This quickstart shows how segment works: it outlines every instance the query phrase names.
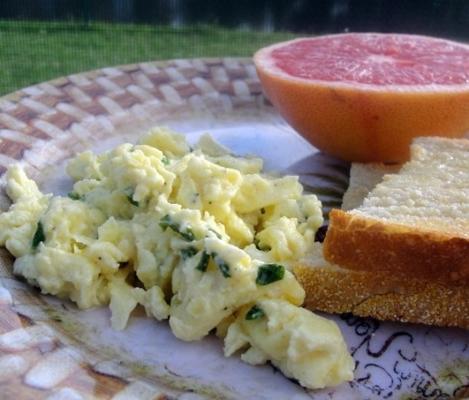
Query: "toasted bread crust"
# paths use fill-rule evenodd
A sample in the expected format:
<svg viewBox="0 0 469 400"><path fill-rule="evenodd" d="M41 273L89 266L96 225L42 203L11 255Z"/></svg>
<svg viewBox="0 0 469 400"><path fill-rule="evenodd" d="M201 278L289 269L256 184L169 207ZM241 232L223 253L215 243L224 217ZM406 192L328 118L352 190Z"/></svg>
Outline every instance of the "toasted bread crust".
<svg viewBox="0 0 469 400"><path fill-rule="evenodd" d="M417 278L455 285L467 285L469 281L469 239L448 234L388 222L384 223L376 219L369 218L340 210L332 210L330 214L330 223L324 244L324 256L327 261L345 268L372 272L385 271L389 274L399 273L405 276Z"/></svg>
<svg viewBox="0 0 469 400"><path fill-rule="evenodd" d="M305 264L297 264L293 269L296 276L305 289L306 295L304 306L309 309L333 313L341 313L350 312L356 315L366 317L373 317L380 320L388 320L469 329L469 286L453 286L415 278L410 278L400 275L390 275L386 272L378 272L352 271L330 266L312 267Z"/></svg>

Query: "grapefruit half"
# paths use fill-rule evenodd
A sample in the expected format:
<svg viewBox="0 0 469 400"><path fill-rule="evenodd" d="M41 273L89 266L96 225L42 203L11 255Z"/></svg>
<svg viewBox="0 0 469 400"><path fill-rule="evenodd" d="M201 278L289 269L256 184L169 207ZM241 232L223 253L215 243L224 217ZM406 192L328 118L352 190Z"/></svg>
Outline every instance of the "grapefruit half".
<svg viewBox="0 0 469 400"><path fill-rule="evenodd" d="M254 57L256 68L266 95L284 118L301 134L320 150L349 161L372 162L401 162L408 159L410 142L416 136L435 136L460 137L469 131L469 46L448 40L422 36L401 34L353 33L297 39L272 45L258 51Z"/></svg>

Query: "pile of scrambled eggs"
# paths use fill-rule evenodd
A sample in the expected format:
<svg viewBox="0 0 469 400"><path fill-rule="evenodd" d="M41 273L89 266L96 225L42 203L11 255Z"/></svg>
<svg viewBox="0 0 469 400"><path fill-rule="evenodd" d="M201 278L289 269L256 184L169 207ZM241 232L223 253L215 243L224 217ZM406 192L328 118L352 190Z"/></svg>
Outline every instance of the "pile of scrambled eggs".
<svg viewBox="0 0 469 400"><path fill-rule="evenodd" d="M74 181L73 189L66 197L43 194L18 165L8 169L6 191L13 203L8 211L0 214L0 243L15 256L14 271L48 294L71 299L82 309L109 304L112 314L111 322L114 329L124 329L135 306L142 305L148 315L160 320L169 319L170 328L178 338L189 341L201 339L214 329L224 338L226 356L242 350L242 360L252 364L261 364L270 361L290 377L296 378L305 387L316 388L337 384L352 379L354 364L336 324L301 308L305 293L288 268L289 263L304 256L314 241L314 233L322 223L321 204L315 195L305 195L296 176L275 177L262 174L262 159L235 157L208 136L204 136L193 150L183 136L162 128L154 128L137 145L123 144L101 155L96 155L89 151L80 154L69 162L67 172Z"/></svg>

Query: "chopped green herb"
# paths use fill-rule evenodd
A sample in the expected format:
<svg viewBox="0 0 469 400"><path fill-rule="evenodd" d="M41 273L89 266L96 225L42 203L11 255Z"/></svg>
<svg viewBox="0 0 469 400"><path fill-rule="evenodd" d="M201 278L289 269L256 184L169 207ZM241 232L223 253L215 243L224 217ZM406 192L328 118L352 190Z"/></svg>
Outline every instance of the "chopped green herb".
<svg viewBox="0 0 469 400"><path fill-rule="evenodd" d="M257 276L256 280L256 284L261 285L267 285L277 281L283 279L285 272L285 267L281 265L277 264L265 264L259 267Z"/></svg>
<svg viewBox="0 0 469 400"><path fill-rule="evenodd" d="M225 278L227 278L231 277L230 268L228 264L224 262L219 262L221 263L217 263L217 265L220 270Z"/></svg>
<svg viewBox="0 0 469 400"><path fill-rule="evenodd" d="M197 249L191 246L192 247L188 247L181 250L181 255L183 260L185 260L194 256L198 251Z"/></svg>
<svg viewBox="0 0 469 400"><path fill-rule="evenodd" d="M137 207L139 206L139 202L138 202L133 199L134 191L132 188L128 188L124 190L124 192L129 202L133 205Z"/></svg>
<svg viewBox="0 0 469 400"><path fill-rule="evenodd" d="M170 163L170 162L169 158L165 155L164 154L161 160L164 165L169 165Z"/></svg>
<svg viewBox="0 0 469 400"><path fill-rule="evenodd" d="M45 235L42 223L39 221L37 225L37 228L32 240L32 248L35 249L39 246L40 243L45 241Z"/></svg>
<svg viewBox="0 0 469 400"><path fill-rule="evenodd" d="M246 313L245 318L247 320L255 320L261 318L265 316L265 313L259 306L255 305Z"/></svg>
<svg viewBox="0 0 469 400"><path fill-rule="evenodd" d="M183 231L178 231L181 237L187 241L192 241L195 239L195 235L194 234L190 228L187 228Z"/></svg>
<svg viewBox="0 0 469 400"><path fill-rule="evenodd" d="M215 230L211 228L207 229L211 232L215 234L215 235L218 239L222 239L222 235L218 232Z"/></svg>
<svg viewBox="0 0 469 400"><path fill-rule="evenodd" d="M260 210L261 214L265 214L266 211L265 208L261 208Z"/></svg>
<svg viewBox="0 0 469 400"><path fill-rule="evenodd" d="M195 240L195 236L191 229L189 228L182 230L181 229L179 224L173 221L169 215L165 215L160 221L159 226L165 231L168 227L175 232L180 235L183 239L187 241L191 241Z"/></svg>
<svg viewBox="0 0 469 400"><path fill-rule="evenodd" d="M71 199L74 200L82 200L82 198L78 193L71 191L73 192L69 192L67 196Z"/></svg>
<svg viewBox="0 0 469 400"><path fill-rule="evenodd" d="M225 278L227 278L231 277L230 268L230 266L222 259L214 253L213 252L212 256L216 264L221 272Z"/></svg>
<svg viewBox="0 0 469 400"><path fill-rule="evenodd" d="M132 196L127 196L128 201L134 206L139 207L139 202L135 201Z"/></svg>
<svg viewBox="0 0 469 400"><path fill-rule="evenodd" d="M162 229L165 230L169 227L172 223L171 219L169 215L165 215L160 221L159 224Z"/></svg>
<svg viewBox="0 0 469 400"><path fill-rule="evenodd" d="M210 254L205 251L203 251L199 262L197 266L196 267L197 270L204 272L207 270L208 265L210 258Z"/></svg>
<svg viewBox="0 0 469 400"><path fill-rule="evenodd" d="M271 250L270 246L266 246L262 247L261 248L259 239L255 238L254 241L255 246L258 250L265 251L269 251Z"/></svg>

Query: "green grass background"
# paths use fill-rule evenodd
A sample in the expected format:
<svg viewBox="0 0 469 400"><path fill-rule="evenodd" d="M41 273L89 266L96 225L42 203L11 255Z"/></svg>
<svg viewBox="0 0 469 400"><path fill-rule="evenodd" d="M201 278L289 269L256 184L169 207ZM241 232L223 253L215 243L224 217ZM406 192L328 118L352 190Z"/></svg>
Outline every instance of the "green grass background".
<svg viewBox="0 0 469 400"><path fill-rule="evenodd" d="M295 34L282 32L270 33L227 29L214 26L196 26L180 28L160 26L94 23L88 25L71 22L48 22L0 21L0 95L40 82L69 74L107 66L162 59L228 56L250 56L259 48L274 42L293 38Z"/></svg>

